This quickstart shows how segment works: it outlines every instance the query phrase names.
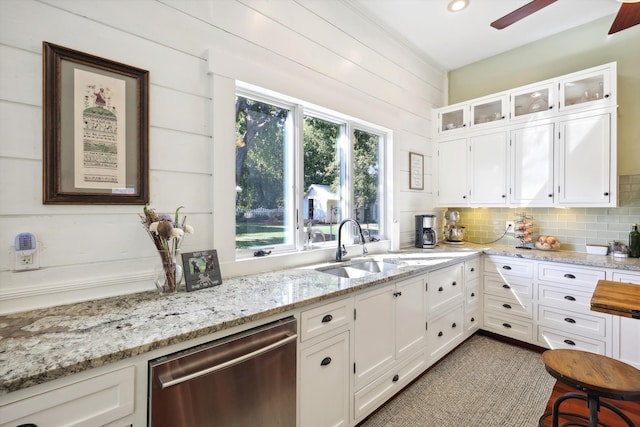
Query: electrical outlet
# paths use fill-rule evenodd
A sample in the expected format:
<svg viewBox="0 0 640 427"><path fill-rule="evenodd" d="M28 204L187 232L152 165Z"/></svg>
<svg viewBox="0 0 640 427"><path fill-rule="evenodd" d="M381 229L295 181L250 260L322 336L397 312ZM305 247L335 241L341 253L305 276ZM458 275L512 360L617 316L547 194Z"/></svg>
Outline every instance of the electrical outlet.
<svg viewBox="0 0 640 427"><path fill-rule="evenodd" d="M505 229L506 233L511 234L513 234L515 229L515 221L506 221L505 225Z"/></svg>

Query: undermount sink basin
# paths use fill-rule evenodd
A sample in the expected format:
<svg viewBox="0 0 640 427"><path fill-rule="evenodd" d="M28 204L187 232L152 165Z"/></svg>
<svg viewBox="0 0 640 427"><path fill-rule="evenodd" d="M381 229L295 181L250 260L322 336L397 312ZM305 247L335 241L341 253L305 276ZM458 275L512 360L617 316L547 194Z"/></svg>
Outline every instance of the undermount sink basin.
<svg viewBox="0 0 640 427"><path fill-rule="evenodd" d="M372 274L390 271L395 269L399 266L396 264L379 261L363 261L343 266L319 269L321 272L339 277L348 278L361 278Z"/></svg>

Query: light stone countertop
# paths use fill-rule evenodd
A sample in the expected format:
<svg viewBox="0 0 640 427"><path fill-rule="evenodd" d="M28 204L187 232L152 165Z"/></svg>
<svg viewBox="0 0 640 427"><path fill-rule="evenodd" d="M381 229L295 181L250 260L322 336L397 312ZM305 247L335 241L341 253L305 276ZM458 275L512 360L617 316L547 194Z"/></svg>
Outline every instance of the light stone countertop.
<svg viewBox="0 0 640 427"><path fill-rule="evenodd" d="M188 293L183 291L171 296L160 296L153 292L145 292L0 316L0 395L139 355L226 329L286 312L373 286L400 279L458 262L481 253L607 268L640 271L640 259L615 260L610 257L568 252L543 252L496 245L485 246L468 243L460 247L442 245L432 250L409 249L394 253L372 255L367 258L398 263L398 268L389 272L372 274L363 278L351 279L341 278L317 271L313 268L297 268L227 279L219 286Z"/></svg>

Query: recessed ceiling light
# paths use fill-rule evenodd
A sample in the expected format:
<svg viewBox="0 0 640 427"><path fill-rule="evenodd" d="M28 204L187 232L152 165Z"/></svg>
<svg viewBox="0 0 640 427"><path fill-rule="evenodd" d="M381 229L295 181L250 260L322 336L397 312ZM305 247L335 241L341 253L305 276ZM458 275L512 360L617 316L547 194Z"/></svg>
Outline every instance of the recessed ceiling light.
<svg viewBox="0 0 640 427"><path fill-rule="evenodd" d="M468 6L469 0L452 0L448 5L448 10L452 12L456 12L462 10Z"/></svg>

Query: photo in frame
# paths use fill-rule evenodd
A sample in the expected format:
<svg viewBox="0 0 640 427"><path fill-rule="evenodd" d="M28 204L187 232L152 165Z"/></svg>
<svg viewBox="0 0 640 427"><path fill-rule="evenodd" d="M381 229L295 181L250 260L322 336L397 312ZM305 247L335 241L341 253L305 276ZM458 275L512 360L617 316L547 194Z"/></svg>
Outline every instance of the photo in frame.
<svg viewBox="0 0 640 427"><path fill-rule="evenodd" d="M43 70L44 74L43 115L43 204L146 204L149 200L149 179L148 130L149 72L144 70L43 41Z"/></svg>
<svg viewBox="0 0 640 427"><path fill-rule="evenodd" d="M201 251L182 254L183 268L187 292L220 285L222 282L218 259L216 250Z"/></svg>
<svg viewBox="0 0 640 427"><path fill-rule="evenodd" d="M410 152L409 155L409 188L413 189L424 190L424 156L416 153Z"/></svg>

